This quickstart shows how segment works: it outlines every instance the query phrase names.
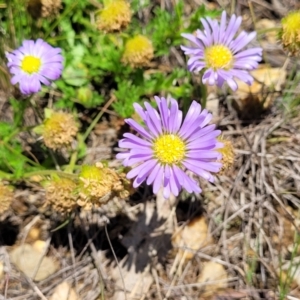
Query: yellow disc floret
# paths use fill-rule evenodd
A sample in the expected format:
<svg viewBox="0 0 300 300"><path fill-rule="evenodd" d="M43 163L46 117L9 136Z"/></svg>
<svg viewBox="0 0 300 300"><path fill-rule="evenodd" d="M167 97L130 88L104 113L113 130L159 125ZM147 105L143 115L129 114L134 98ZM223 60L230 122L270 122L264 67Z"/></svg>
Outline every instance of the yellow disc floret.
<svg viewBox="0 0 300 300"><path fill-rule="evenodd" d="M104 7L97 15L97 25L98 29L107 32L119 31L127 27L131 20L131 14L130 5L127 1L121 0L110 0Z"/></svg>
<svg viewBox="0 0 300 300"><path fill-rule="evenodd" d="M21 63L21 69L25 72L29 74L31 74L39 72L41 65L41 60L40 58L29 55L28 55L24 57Z"/></svg>
<svg viewBox="0 0 300 300"><path fill-rule="evenodd" d="M283 18L281 22L282 24L282 28L280 34L280 35L282 42L284 48L289 51L291 55L299 55L300 51L300 10L298 11L294 11L289 14L284 18Z"/></svg>
<svg viewBox="0 0 300 300"><path fill-rule="evenodd" d="M160 163L169 165L176 164L180 163L184 158L186 153L186 147L184 142L179 136L172 134L163 134L155 140L153 147L154 154L157 159L158 159Z"/></svg>
<svg viewBox="0 0 300 300"><path fill-rule="evenodd" d="M207 67L215 69L223 69L227 70L231 68L233 64L233 55L230 49L227 47L223 45L214 45L207 48L206 49L204 54L205 60Z"/></svg>
<svg viewBox="0 0 300 300"><path fill-rule="evenodd" d="M135 37L130 39L126 42L122 60L125 64L129 64L132 67L141 67L149 65L149 63L153 57L154 55L154 51L152 43L148 38L142 35L139 35Z"/></svg>

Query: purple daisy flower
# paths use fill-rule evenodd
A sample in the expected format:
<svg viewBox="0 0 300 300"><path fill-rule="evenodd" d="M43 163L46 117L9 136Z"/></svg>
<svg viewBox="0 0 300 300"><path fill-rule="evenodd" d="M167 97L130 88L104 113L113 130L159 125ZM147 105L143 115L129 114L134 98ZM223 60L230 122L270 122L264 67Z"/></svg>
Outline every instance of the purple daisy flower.
<svg viewBox="0 0 300 300"><path fill-rule="evenodd" d="M251 85L253 81L253 77L249 74L248 70L252 70L257 68L258 64L262 57L262 48L259 47L242 50L256 35L256 32L247 33L243 31L237 36L236 35L243 19L234 15L230 18L228 25L226 23L226 12L223 11L220 24L215 20L208 18L201 20L204 30L196 30L196 36L189 34L183 34L181 35L196 45L191 47L180 46L185 54L190 56L188 63L188 70L198 72L205 69L202 79L203 84L215 85L222 87L225 81L233 91L238 88L237 84L234 80L235 77Z"/></svg>
<svg viewBox="0 0 300 300"><path fill-rule="evenodd" d="M5 53L8 60L8 66L11 74L13 75L11 82L13 84L19 83L19 88L23 94L28 94L35 93L41 90L41 82L45 85L50 85L52 80L55 80L59 78L62 72L63 67L62 63L63 59L60 48L54 48L41 39L35 41L31 40L24 40L22 46L10 53Z"/></svg>
<svg viewBox="0 0 300 300"><path fill-rule="evenodd" d="M145 124L145 126L140 125L132 119L126 119L125 122L138 132L139 136L129 133L124 133L124 139L119 141L119 147L129 149L125 152L117 154L117 158L123 160L123 165L132 167L132 170L128 172L127 177L129 179L135 178L133 184L135 188L145 181L149 185L153 185L153 191L156 195L160 188L163 187L163 196L168 199L171 193L177 197L183 186L189 193L193 192L198 193L202 191L198 183L191 175L198 175L213 183L214 178L209 172L218 172L223 165L216 160L221 159L221 154L215 149L221 146L216 137L222 132L219 130L215 130L215 125L207 125L213 116L205 109L201 111L201 106L197 102L193 101L184 120L182 112L178 107L178 103L175 99L171 99L169 104L165 98L154 97L158 107L158 111L152 107L149 103L145 103L145 109L135 102L134 106L135 110L140 116Z"/></svg>

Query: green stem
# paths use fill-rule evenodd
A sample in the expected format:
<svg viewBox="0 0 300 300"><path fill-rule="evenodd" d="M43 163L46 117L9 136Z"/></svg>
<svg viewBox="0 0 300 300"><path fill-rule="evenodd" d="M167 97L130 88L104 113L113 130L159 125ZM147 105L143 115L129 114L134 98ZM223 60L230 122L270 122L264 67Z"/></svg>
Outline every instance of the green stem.
<svg viewBox="0 0 300 300"><path fill-rule="evenodd" d="M275 31L279 32L281 28L282 27L272 27L274 28L270 28L260 29L256 30L258 36L262 35L269 32Z"/></svg>
<svg viewBox="0 0 300 300"><path fill-rule="evenodd" d="M106 110L112 103L114 100L113 96L104 106L99 112L96 116L95 118L89 126L84 134L81 139L80 144L85 142L89 135L96 125ZM68 166L66 169L66 171L72 173L75 167L78 156L79 148L77 145L77 148L73 154L72 154L69 165Z"/></svg>
<svg viewBox="0 0 300 300"><path fill-rule="evenodd" d="M4 172L0 170L0 179L9 179L7 180L12 179L13 175L14 174L11 174Z"/></svg>
<svg viewBox="0 0 300 300"><path fill-rule="evenodd" d="M45 35L45 39L47 39L51 32L56 28L63 18L64 18L75 8L79 1L80 0L77 0L73 2L68 9L66 9L48 30Z"/></svg>
<svg viewBox="0 0 300 300"><path fill-rule="evenodd" d="M100 111L90 125L83 136L83 142L85 141L100 119L106 110L111 104L114 100L113 96L105 105Z"/></svg>
<svg viewBox="0 0 300 300"><path fill-rule="evenodd" d="M23 159L27 162L35 166L40 167L40 164L37 163L27 157L23 155L17 151L12 147L9 145L4 141L0 142L10 151L16 155L20 157L22 157L22 159Z"/></svg>
<svg viewBox="0 0 300 300"><path fill-rule="evenodd" d="M202 109L206 108L207 102L207 86L205 84L201 83L200 86L201 97L202 101L201 100Z"/></svg>
<svg viewBox="0 0 300 300"><path fill-rule="evenodd" d="M95 118L89 126L83 136L83 141L85 141L98 122L102 116L104 112L102 109L97 115Z"/></svg>
<svg viewBox="0 0 300 300"><path fill-rule="evenodd" d="M36 103L32 97L30 99L29 97L31 107L40 119L42 122L43 118L43 117L39 111L37 106ZM60 170L60 167L55 156L55 153L50 149L48 149L48 151L57 170Z"/></svg>
<svg viewBox="0 0 300 300"><path fill-rule="evenodd" d="M37 107L36 103L33 98L34 97L30 97L29 100L29 102L32 108L36 114L40 119L42 122L43 118L43 117L39 111Z"/></svg>
<svg viewBox="0 0 300 300"><path fill-rule="evenodd" d="M75 167L78 156L78 152L77 150L73 152L71 156L69 165L66 167L65 172L70 173L72 173Z"/></svg>
<svg viewBox="0 0 300 300"><path fill-rule="evenodd" d="M51 230L51 232L54 232L64 227L68 224L69 224L72 219L72 217L70 214L65 221L57 227Z"/></svg>
<svg viewBox="0 0 300 300"><path fill-rule="evenodd" d="M6 137L5 136L5 141L9 141L10 140L20 133L20 132L25 131L29 131L35 127L36 126L26 126L19 129L15 129L12 133L11 131L11 134Z"/></svg>
<svg viewBox="0 0 300 300"><path fill-rule="evenodd" d="M71 179L75 179L78 177L74 174L66 173L62 171L54 170L37 170L39 171L34 171L26 173L22 176L25 178L29 178L33 176L45 176L58 175L58 176L67 178Z"/></svg>

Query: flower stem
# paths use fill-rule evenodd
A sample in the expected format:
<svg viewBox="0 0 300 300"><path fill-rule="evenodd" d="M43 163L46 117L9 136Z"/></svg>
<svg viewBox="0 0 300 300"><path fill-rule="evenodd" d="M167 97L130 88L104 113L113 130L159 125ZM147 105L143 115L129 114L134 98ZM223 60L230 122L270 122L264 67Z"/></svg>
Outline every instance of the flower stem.
<svg viewBox="0 0 300 300"><path fill-rule="evenodd" d="M98 122L106 110L112 103L115 99L113 96L103 107L96 116L89 126L86 131L81 138L82 139L80 142L80 143L84 143L87 138ZM66 168L66 172L71 173L72 173L75 167L78 156L79 151L79 147L77 145L77 149L72 153L71 158L69 164Z"/></svg>
<svg viewBox="0 0 300 300"><path fill-rule="evenodd" d="M78 156L78 150L77 150L73 152L70 159L69 165L66 167L65 172L69 173L73 173L73 171L75 167Z"/></svg>
<svg viewBox="0 0 300 300"><path fill-rule="evenodd" d="M202 109L206 108L207 102L207 86L205 84L201 83L200 86L200 90L201 96L202 102L201 100Z"/></svg>
<svg viewBox="0 0 300 300"><path fill-rule="evenodd" d="M0 179L5 179L9 180L12 179L13 175L14 174L11 174L4 172L0 170Z"/></svg>
<svg viewBox="0 0 300 300"><path fill-rule="evenodd" d="M0 142L0 144L1 144L5 147L15 155L19 156L21 158L22 156L22 159L31 164L34 166L40 167L40 164L39 164L25 156L17 151L12 147L9 145L4 141Z"/></svg>
<svg viewBox="0 0 300 300"><path fill-rule="evenodd" d="M110 99L103 107L99 112L88 128L83 136L83 141L85 141L98 122L106 110L112 103L115 99L116 98L112 97Z"/></svg>
<svg viewBox="0 0 300 300"><path fill-rule="evenodd" d="M54 170L37 170L39 171L34 171L26 173L22 176L25 178L28 178L34 176L43 176L58 175L58 176L67 178L74 179L78 177L74 174L67 173L62 171Z"/></svg>

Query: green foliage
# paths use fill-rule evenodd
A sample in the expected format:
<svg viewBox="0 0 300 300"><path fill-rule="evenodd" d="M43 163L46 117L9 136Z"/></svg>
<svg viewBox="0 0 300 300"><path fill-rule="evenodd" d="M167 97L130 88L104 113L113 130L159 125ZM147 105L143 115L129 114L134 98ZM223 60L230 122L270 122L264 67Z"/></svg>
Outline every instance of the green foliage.
<svg viewBox="0 0 300 300"><path fill-rule="evenodd" d="M23 150L22 145L14 136L19 132L12 125L12 124L4 122L0 122L0 170L3 172L0 172L0 178L5 176L4 172L12 174L13 178L17 179L21 178L26 171L30 171L35 169L34 166L38 165L33 162L27 157L23 154Z"/></svg>
<svg viewBox="0 0 300 300"><path fill-rule="evenodd" d="M204 4L200 5L191 16L189 20L190 23L187 29L187 32L193 32L198 29L200 28L200 22L201 18L209 17L213 19L214 18L218 17L221 13L221 10L208 10Z"/></svg>
<svg viewBox="0 0 300 300"><path fill-rule="evenodd" d="M113 103L113 107L121 116L125 118L133 114L134 110L133 105L135 102L139 102L141 94L141 89L139 86L133 85L131 81L120 80L120 82L118 82L118 89L115 93L116 99L118 100Z"/></svg>
<svg viewBox="0 0 300 300"><path fill-rule="evenodd" d="M292 283L297 275L297 271L300 266L300 262L297 256L297 252L299 251L300 243L300 236L298 232L295 232L293 247L292 249L290 261L284 266L283 266L281 260L280 262L279 283L279 299L282 300L287 299L286 297L289 293L290 292Z"/></svg>
<svg viewBox="0 0 300 300"><path fill-rule="evenodd" d="M122 118L130 117L134 112L133 104L149 101L155 105L153 99L153 95L171 96L187 104L196 92L191 80L190 72L185 68L174 67L172 61L166 62L173 51L180 51L179 47L183 41L180 33L193 30L200 26L199 18L207 16L215 17L220 12L207 10L203 4L193 14L189 21L184 15L186 3L182 0L178 1L173 8L162 8L148 0L143 2L136 0L130 1L133 14L132 22L127 29L120 33L107 33L99 32L93 20L96 12L100 8L93 5L93 1L83 0L64 0L62 9L59 15L46 18L35 19L27 12L25 0L12 0L1 10L2 18L0 37L1 44L6 45L0 51L1 58L5 59L4 51L10 51L18 47L24 39L33 39L42 38L55 47L61 47L64 60L64 68L61 78L52 83L50 87L44 86L39 96L46 101L51 95L51 106L43 106L66 111L81 112L86 112L92 116L99 112L90 125L82 126L82 131L77 135L76 147L68 152L69 162L60 167L70 172L77 168L76 163L86 155L86 140L91 130L100 119L102 111L98 108L111 99L115 99L110 107ZM20 99L10 98L10 104L14 115L12 123L0 123L0 176L9 176L15 178L20 178L29 172L43 170L50 168L58 167L58 156L44 146L41 150L44 158L41 162L33 161L33 157L24 150L24 143L15 138L23 131L35 137L41 135L41 125L44 117L38 97L33 99ZM138 34L144 34L152 41L154 48L154 58L148 67L135 69L122 63L122 57L126 40ZM38 124L29 128L24 128L24 115L30 105L34 110ZM151 11L151 15L143 16L143 9Z"/></svg>
<svg viewBox="0 0 300 300"><path fill-rule="evenodd" d="M169 52L171 47L177 46L182 43L181 33L183 20L183 2L179 1L175 8L175 12L169 12L160 8L156 8L154 11L154 18L151 20L146 28L146 32L151 36L154 46L156 55L158 56L167 55Z"/></svg>
<svg viewBox="0 0 300 300"><path fill-rule="evenodd" d="M25 111L27 104L28 106L27 101L17 100L13 98L11 98L9 102L10 102L14 114L13 127L16 128L22 125L23 121L23 115Z"/></svg>
<svg viewBox="0 0 300 300"><path fill-rule="evenodd" d="M291 114L294 115L298 113L298 109L294 109L300 104L300 98L299 94L295 93L295 91L298 85L300 80L300 75L298 71L297 73L297 66L295 66L295 69L291 72L289 77L287 81L287 85L283 95L281 104L282 104L287 114Z"/></svg>

